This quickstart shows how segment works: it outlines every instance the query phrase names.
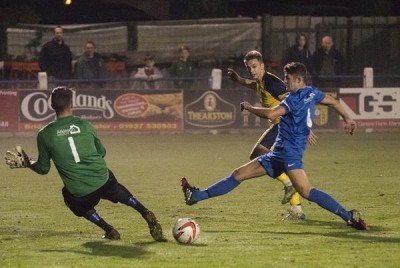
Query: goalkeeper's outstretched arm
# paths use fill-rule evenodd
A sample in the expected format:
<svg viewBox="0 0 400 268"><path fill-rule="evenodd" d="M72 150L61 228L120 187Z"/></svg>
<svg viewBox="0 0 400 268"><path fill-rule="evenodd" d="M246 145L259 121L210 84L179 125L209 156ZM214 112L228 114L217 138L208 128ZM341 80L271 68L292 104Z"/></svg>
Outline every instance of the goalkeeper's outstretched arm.
<svg viewBox="0 0 400 268"><path fill-rule="evenodd" d="M16 147L16 152L11 151L7 151L5 156L6 164L11 168L30 168L34 162L32 159L31 160L19 144Z"/></svg>

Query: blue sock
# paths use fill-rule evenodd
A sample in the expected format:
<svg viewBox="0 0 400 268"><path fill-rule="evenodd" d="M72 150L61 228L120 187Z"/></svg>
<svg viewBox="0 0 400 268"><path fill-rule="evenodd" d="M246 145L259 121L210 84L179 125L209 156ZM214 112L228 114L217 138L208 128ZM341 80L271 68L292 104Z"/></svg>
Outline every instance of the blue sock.
<svg viewBox="0 0 400 268"><path fill-rule="evenodd" d="M89 217L88 220L96 224L100 223L102 220L102 219L98 213L97 212L93 212Z"/></svg>
<svg viewBox="0 0 400 268"><path fill-rule="evenodd" d="M143 215L147 212L147 209L135 198L137 197L131 196L127 202L125 204L133 208Z"/></svg>
<svg viewBox="0 0 400 268"><path fill-rule="evenodd" d="M127 206L128 205L132 207L135 207L138 203L137 199L135 197L131 197L127 202Z"/></svg>
<svg viewBox="0 0 400 268"><path fill-rule="evenodd" d="M111 231L113 228L113 227L103 220L99 214L96 211L92 210L90 211L88 211L84 216L85 218L98 226L107 232Z"/></svg>
<svg viewBox="0 0 400 268"><path fill-rule="evenodd" d="M213 197L223 195L231 191L235 188L241 183L231 175L232 176L223 179L214 184L207 188L208 189L195 191L194 190L193 197L195 201L199 201Z"/></svg>
<svg viewBox="0 0 400 268"><path fill-rule="evenodd" d="M317 189L313 188L310 192L308 200L316 203L323 208L339 216L346 222L347 222L351 219L352 215L352 213L343 208L335 199L328 194Z"/></svg>

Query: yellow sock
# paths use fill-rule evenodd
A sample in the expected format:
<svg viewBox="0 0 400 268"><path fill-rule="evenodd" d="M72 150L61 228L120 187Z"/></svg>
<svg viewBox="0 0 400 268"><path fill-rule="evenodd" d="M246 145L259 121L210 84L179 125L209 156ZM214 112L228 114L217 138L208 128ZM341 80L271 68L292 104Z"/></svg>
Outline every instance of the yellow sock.
<svg viewBox="0 0 400 268"><path fill-rule="evenodd" d="M286 186L292 185L292 184L287 174L286 173L282 173L281 175L276 178L280 181L280 182ZM293 194L290 200L290 205L295 206L299 206L301 205L300 200L300 196L298 192L294 193L296 194Z"/></svg>
<svg viewBox="0 0 400 268"><path fill-rule="evenodd" d="M300 196L298 192L294 193L296 194L293 194L290 200L290 205L300 205Z"/></svg>
<svg viewBox="0 0 400 268"><path fill-rule="evenodd" d="M286 186L292 185L290 180L287 174L286 173L282 173L281 175L276 178Z"/></svg>

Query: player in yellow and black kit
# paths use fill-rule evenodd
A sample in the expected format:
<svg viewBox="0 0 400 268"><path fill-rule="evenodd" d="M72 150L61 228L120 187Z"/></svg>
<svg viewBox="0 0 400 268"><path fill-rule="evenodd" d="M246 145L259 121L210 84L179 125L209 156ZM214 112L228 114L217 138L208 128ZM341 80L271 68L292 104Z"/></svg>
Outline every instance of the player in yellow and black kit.
<svg viewBox="0 0 400 268"><path fill-rule="evenodd" d="M272 73L266 72L261 53L254 50L247 53L244 58L244 64L253 78L254 79L246 79L240 76L232 69L228 68L228 74L231 80L256 91L262 106L268 108L276 107L287 93L286 87L283 81ZM305 215L302 210L300 202L300 197L293 186L287 175L284 173L277 178L277 179L283 183L285 192L282 201L282 205L290 201L291 207L287 215L284 216L283 220L300 219L305 219ZM278 119L271 121L269 127L261 136L250 153L250 159L253 159L268 152L273 147L278 131L279 117Z"/></svg>

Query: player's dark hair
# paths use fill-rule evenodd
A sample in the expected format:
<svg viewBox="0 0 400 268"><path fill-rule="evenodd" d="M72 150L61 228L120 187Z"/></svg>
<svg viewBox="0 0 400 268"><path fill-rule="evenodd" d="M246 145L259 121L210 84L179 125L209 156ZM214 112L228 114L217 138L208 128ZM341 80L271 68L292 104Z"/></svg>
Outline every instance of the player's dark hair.
<svg viewBox="0 0 400 268"><path fill-rule="evenodd" d="M295 76L302 77L304 81L306 81L307 75L307 70L306 66L302 63L298 62L293 62L286 64L284 67L284 71L285 75L289 75L288 74Z"/></svg>
<svg viewBox="0 0 400 268"><path fill-rule="evenodd" d="M58 87L57 87L52 90L51 99L51 106L55 111L57 115L62 112L66 110L72 102L72 90L69 88L62 86Z"/></svg>
<svg viewBox="0 0 400 268"><path fill-rule="evenodd" d="M253 50L249 52L245 55L244 60L244 62L247 62L253 59L257 59L259 62L263 62L263 58L262 54L259 51Z"/></svg>

